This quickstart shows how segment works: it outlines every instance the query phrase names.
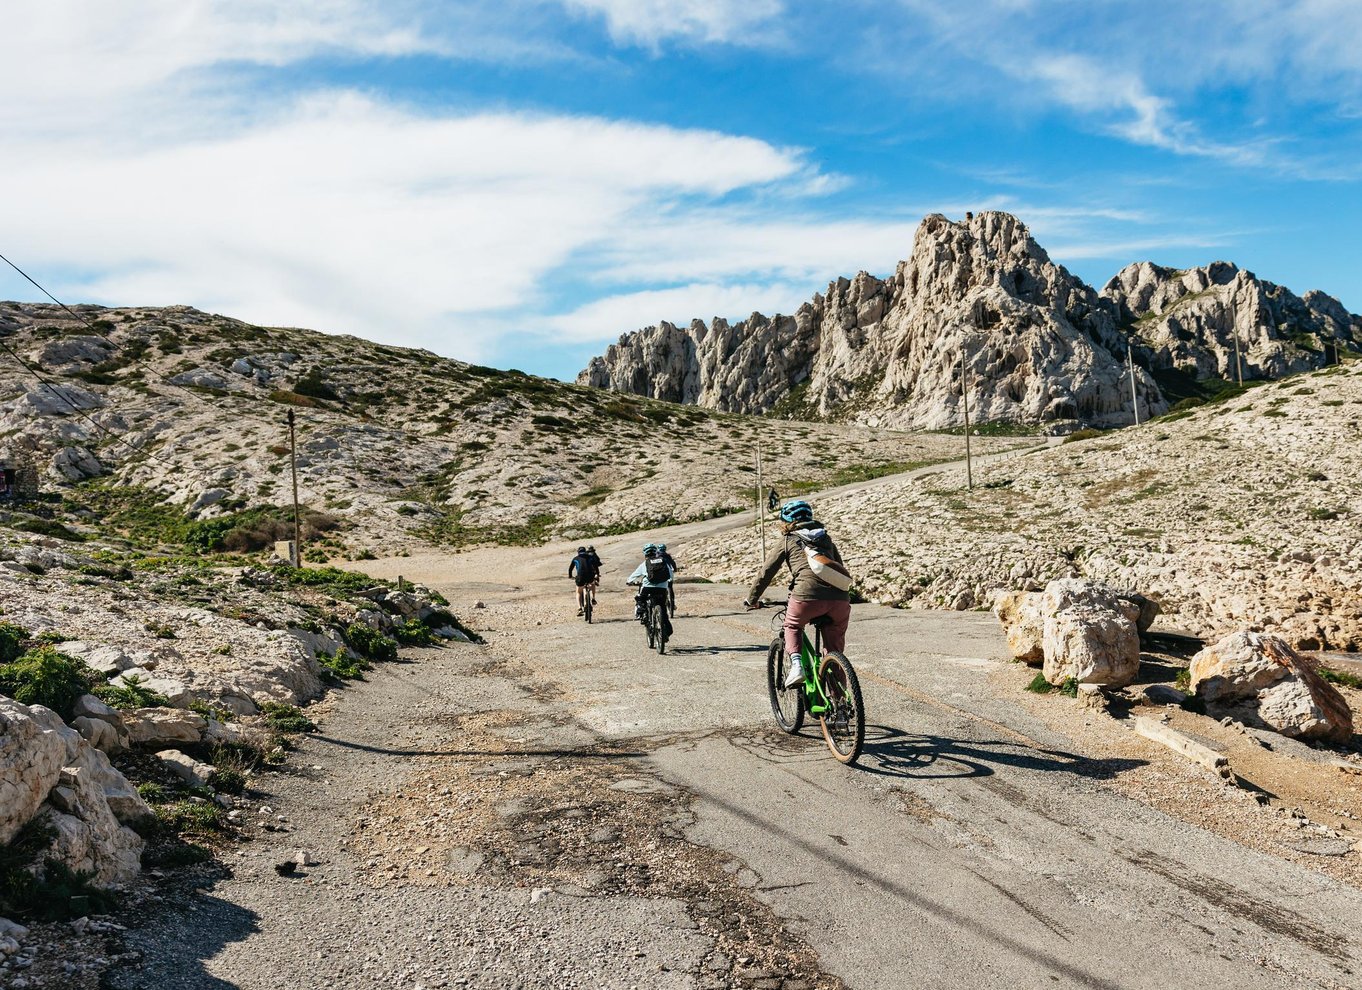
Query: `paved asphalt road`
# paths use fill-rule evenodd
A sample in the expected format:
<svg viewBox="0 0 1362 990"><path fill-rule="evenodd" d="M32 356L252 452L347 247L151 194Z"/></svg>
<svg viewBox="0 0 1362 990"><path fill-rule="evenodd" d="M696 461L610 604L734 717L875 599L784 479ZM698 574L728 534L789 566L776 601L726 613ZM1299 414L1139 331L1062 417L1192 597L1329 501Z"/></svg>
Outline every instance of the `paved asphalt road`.
<svg viewBox="0 0 1362 990"><path fill-rule="evenodd" d="M473 625L488 628L489 646L422 651L340 695L320 737L305 740L296 762L318 770L267 784L294 819L294 834L263 837L197 907L155 921L132 937L149 955L146 969L122 972L114 986L200 987L537 986L755 987L974 988L1360 987L1362 892L1295 865L1251 850L1114 793L1101 782L1133 769L1130 760L1093 761L988 684L1004 655L1001 634L989 614L908 612L858 605L848 649L861 674L870 722L865 754L856 770L834 763L813 727L792 738L774 731L763 684L771 612L742 613L740 588L683 584L676 634L667 657L649 653L622 584L641 538L596 541L608 563L597 625L573 618L564 547L366 562L369 572L429 582ZM545 781L533 830L522 795L515 827L542 848L571 833L570 813L605 813L610 793L651 788L666 816L632 822L664 857L676 822L698 871L708 850L762 921L771 940L792 937L817 953L811 971L754 970L716 950L708 906L682 881L655 881L644 897L619 886L545 881L540 897L514 865L471 869L412 886L373 886L359 873L370 850L339 845L384 794L420 789L436 795L444 764L536 774ZM495 732L521 749L520 765L490 751L483 760L449 720L509 710L529 720ZM586 801L565 783L580 755L604 747L619 755L608 772L614 790ZM306 883L281 880L268 868L281 851L299 846L320 850L322 865ZM685 536L715 522L663 533L683 561Z"/></svg>

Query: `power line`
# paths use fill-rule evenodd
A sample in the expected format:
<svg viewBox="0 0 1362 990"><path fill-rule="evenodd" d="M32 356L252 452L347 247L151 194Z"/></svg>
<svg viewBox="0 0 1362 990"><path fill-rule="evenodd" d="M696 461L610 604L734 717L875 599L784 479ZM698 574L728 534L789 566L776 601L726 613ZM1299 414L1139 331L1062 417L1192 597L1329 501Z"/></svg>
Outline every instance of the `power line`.
<svg viewBox="0 0 1362 990"><path fill-rule="evenodd" d="M27 363L4 341L0 339L0 346L19 364L73 411L78 416L115 441L128 447L137 453L143 454L168 466L174 466L172 463L118 435L95 420L68 398L64 392L45 377L38 370Z"/></svg>
<svg viewBox="0 0 1362 990"><path fill-rule="evenodd" d="M123 349L121 345L99 330L92 322L73 310L54 296L44 287L4 255L0 253L0 259L8 265L50 299L54 303L81 323L96 336L116 349ZM162 374L148 364L144 369L170 386L179 388L199 401L218 409L224 407L188 387Z"/></svg>

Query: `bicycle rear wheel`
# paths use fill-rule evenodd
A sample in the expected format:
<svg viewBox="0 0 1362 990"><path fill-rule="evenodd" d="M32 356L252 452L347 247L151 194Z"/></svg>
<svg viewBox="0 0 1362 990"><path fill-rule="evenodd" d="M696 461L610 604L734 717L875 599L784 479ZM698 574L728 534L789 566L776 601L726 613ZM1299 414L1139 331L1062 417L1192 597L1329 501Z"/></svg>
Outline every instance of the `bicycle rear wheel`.
<svg viewBox="0 0 1362 990"><path fill-rule="evenodd" d="M658 654L665 654L666 646L666 632L664 606L660 603L655 602L650 606L651 624L655 632L655 644Z"/></svg>
<svg viewBox="0 0 1362 990"><path fill-rule="evenodd" d="M585 622L589 624L592 623L593 611L592 594L591 589L588 585L583 598L583 614Z"/></svg>
<svg viewBox="0 0 1362 990"><path fill-rule="evenodd" d="M844 764L853 764L861 753L864 740L865 716L861 688L853 667L844 655L830 651L824 658L819 673L823 689L830 703L830 710L821 717L823 734L827 745L834 757Z"/></svg>
<svg viewBox="0 0 1362 990"><path fill-rule="evenodd" d="M802 726L804 718L804 690L802 684L792 688L786 688L784 684L787 668L787 659L785 655L783 637L774 638L769 649L767 677L770 702L772 713L779 728L786 733L796 734Z"/></svg>

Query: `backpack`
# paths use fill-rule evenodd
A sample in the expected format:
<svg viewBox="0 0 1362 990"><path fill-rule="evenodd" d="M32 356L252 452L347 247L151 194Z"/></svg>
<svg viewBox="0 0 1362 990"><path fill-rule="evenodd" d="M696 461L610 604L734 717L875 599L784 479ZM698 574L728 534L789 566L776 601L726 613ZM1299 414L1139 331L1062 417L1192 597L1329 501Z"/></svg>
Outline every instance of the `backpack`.
<svg viewBox="0 0 1362 990"><path fill-rule="evenodd" d="M587 554L578 555L573 559L576 566L576 574L578 578L587 582L594 580L598 572L598 566L591 556Z"/></svg>
<svg viewBox="0 0 1362 990"><path fill-rule="evenodd" d="M645 571L648 582L652 584L664 584L671 580L671 572L664 558L659 556L646 558L645 563Z"/></svg>
<svg viewBox="0 0 1362 990"><path fill-rule="evenodd" d="M841 591L848 591L854 580L848 569L842 564L818 549L815 543L807 539L797 531L794 535L805 552L808 565L819 581Z"/></svg>

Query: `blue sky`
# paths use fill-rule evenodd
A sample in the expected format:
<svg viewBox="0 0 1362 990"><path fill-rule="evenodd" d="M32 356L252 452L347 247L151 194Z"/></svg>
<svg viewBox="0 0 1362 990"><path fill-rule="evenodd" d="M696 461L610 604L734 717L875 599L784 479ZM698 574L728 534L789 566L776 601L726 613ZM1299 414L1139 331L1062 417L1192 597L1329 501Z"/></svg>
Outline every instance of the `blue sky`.
<svg viewBox="0 0 1362 990"><path fill-rule="evenodd" d="M1096 286L1137 259L1183 267L1226 258L1299 292L1319 287L1362 311L1357 230L1362 212L1362 4L1349 0L1118 3L1101 0L841 0L509 0L491 4L418 0L233 0L54 0L0 7L0 35L9 41L0 76L9 97L0 108L0 249L65 300L146 305L184 303L262 323L305 326L427 348L452 356L567 378L621 333L657 321L791 310L839 274L892 272L924 214L998 208L1018 213L1054 258ZM0 298L36 300L39 294L12 273L0 272Z"/></svg>

